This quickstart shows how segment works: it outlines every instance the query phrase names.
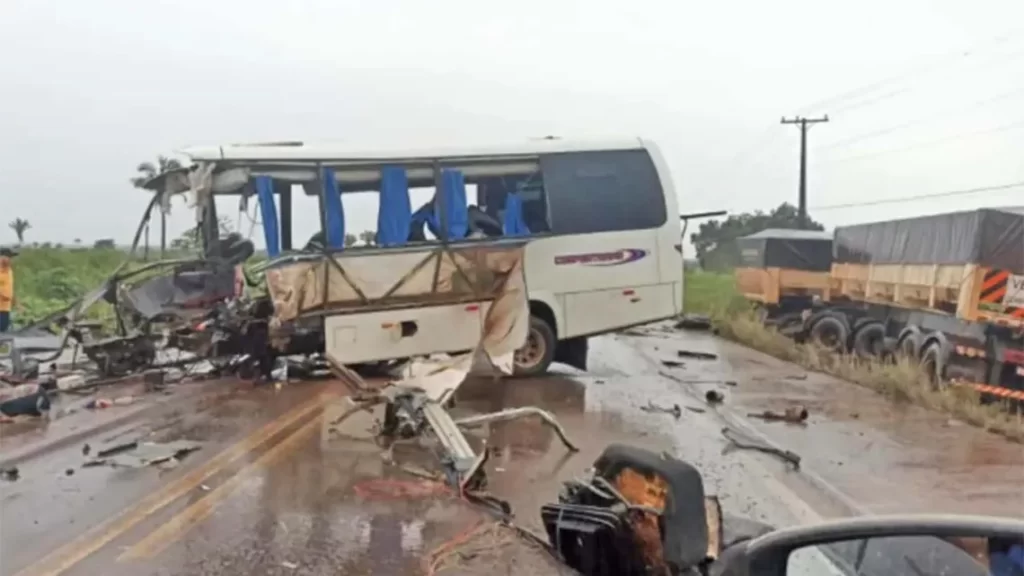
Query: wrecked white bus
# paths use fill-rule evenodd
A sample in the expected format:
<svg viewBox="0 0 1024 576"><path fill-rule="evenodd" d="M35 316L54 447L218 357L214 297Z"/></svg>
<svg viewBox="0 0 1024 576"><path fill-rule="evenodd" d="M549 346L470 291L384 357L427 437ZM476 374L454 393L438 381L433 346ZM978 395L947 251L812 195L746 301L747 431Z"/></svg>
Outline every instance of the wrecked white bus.
<svg viewBox="0 0 1024 576"><path fill-rule="evenodd" d="M289 143L193 147L182 151L194 165L151 181L148 187L162 193L194 192L203 237L207 242L218 237L215 194L250 195L258 199L268 257L267 282L276 307L291 306L286 318L315 317L322 323L324 353L336 363L355 364L472 349L480 339L487 308L495 297L490 276L519 262L525 272L529 305L528 329L523 346L515 353L515 372L520 375L542 374L554 360L585 370L588 337L676 316L682 306L682 273L677 202L667 165L655 145L646 140L580 141L547 138L497 146L411 150L355 150L335 144ZM379 201L375 247L346 248L345 199L350 193L376 191ZM321 232L300 247L292 236L293 197L297 192L318 198ZM434 197L422 206L412 206L409 190L430 187ZM475 188L477 202L471 206L467 191Z"/></svg>

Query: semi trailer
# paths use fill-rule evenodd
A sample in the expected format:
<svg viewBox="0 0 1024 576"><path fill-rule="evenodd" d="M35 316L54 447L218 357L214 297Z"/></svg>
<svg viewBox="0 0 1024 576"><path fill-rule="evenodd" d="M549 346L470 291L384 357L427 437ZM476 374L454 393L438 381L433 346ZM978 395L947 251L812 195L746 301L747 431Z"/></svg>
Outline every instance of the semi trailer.
<svg viewBox="0 0 1024 576"><path fill-rule="evenodd" d="M920 361L936 387L950 384L970 386L988 398L1024 401L1024 208L978 209L974 210L840 227L831 236L832 255L826 286L803 299L805 306L795 305L796 300L781 298L783 305L765 306L765 319L790 335L859 356L899 355ZM749 278L750 272L737 275L739 288L745 292L740 277ZM768 261L761 274L768 274L772 268Z"/></svg>

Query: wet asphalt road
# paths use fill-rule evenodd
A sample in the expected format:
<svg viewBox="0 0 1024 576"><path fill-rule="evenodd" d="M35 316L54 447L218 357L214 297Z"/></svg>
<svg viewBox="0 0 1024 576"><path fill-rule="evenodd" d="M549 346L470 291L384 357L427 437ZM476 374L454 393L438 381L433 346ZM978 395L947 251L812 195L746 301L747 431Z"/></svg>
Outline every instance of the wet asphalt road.
<svg viewBox="0 0 1024 576"><path fill-rule="evenodd" d="M0 483L0 575L113 574L420 574L429 552L483 520L485 515L382 459L379 450L368 441L369 415L347 421L341 434L328 423L344 408L343 387L327 382L303 382L281 388L245 389L184 402L88 440L93 445L124 438L163 441L188 438L204 444L174 469L84 467L80 442L21 463L19 481ZM852 509L875 511L943 510L1011 514L1024 510L1024 450L991 436L911 409L898 413L871 392L813 375L804 378L798 369L703 335L652 333L646 336L617 336L595 339L591 348L592 369L585 375L568 373L531 381L468 381L459 392L457 411L471 413L535 404L553 412L582 451L571 455L550 430L531 420L498 424L471 434L474 443L486 441L498 454L487 463L490 492L511 502L519 524L539 530L539 506L556 500L561 481L580 474L610 441L669 451L694 464L704 473L706 492L720 495L726 512L754 517L781 526L852 513ZM746 425L802 456L807 474L793 472L771 456L747 451L726 452L720 428L733 415L800 402L812 408L811 424L805 428L751 421ZM509 573L556 573L542 556L492 535L493 542L461 557L462 571L439 571L444 574L501 573L507 563ZM397 446L393 462L431 467L433 460L416 446ZM665 367L660 360L678 357L678 348L719 353L721 360L686 360L683 366ZM704 414L684 409L680 418L640 410L649 403L705 408ZM721 414L704 406L702 393L713 386L727 394Z"/></svg>

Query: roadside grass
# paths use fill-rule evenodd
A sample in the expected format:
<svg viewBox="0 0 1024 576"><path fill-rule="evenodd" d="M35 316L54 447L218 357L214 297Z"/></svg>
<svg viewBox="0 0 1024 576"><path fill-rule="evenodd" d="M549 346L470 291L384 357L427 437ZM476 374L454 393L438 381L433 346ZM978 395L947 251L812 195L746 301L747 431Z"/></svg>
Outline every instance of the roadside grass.
<svg viewBox="0 0 1024 576"><path fill-rule="evenodd" d="M69 247L40 246L19 248L19 254L13 261L15 281L15 303L12 318L16 327L22 327L64 308L88 292L100 286L128 256L126 252L113 248ZM102 301L90 309L87 314L87 318L113 323L113 311ZM129 263L128 269L139 266L145 263L140 257ZM141 279L150 274L145 272L137 279ZM167 258L181 257L176 253ZM157 260L157 256L151 256L150 261Z"/></svg>
<svg viewBox="0 0 1024 576"><path fill-rule="evenodd" d="M918 363L904 359L889 362L862 359L852 355L838 355L814 344L799 344L773 329L765 327L758 321L750 304L736 293L731 276L704 272L689 272L686 277L686 311L705 314L711 317L713 325L719 335L780 359L798 364L808 370L829 374L874 390L895 403L913 403L1019 442L1024 442L1024 413L1017 407L997 402L983 403L979 394L972 389L953 386L935 389Z"/></svg>

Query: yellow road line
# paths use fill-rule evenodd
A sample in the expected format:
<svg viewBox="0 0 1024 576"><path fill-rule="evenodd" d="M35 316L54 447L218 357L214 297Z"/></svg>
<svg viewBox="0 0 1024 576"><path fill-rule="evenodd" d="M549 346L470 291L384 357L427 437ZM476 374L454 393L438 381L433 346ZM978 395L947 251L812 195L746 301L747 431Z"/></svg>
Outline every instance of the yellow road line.
<svg viewBox="0 0 1024 576"><path fill-rule="evenodd" d="M204 481L217 473L224 467L258 447L284 429L308 417L320 408L325 401L324 397L318 396L293 409L209 460L202 466L157 491L141 501L83 534L37 562L18 572L15 576L55 576L67 570L121 535L149 516L197 487Z"/></svg>
<svg viewBox="0 0 1024 576"><path fill-rule="evenodd" d="M217 507L231 495L252 474L262 468L269 467L292 453L293 449L319 429L321 418L318 417L304 425L290 436L266 451L255 461L194 503L145 537L118 557L118 562L151 558L157 555L176 542L188 531L211 515Z"/></svg>

